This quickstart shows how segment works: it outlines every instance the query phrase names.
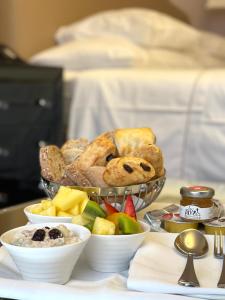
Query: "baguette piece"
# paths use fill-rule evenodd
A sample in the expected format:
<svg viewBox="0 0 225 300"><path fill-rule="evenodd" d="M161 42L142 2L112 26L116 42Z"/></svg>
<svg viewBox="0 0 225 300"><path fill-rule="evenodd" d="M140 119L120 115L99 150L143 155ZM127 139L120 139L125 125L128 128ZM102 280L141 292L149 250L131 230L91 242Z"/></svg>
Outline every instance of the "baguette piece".
<svg viewBox="0 0 225 300"><path fill-rule="evenodd" d="M41 173L44 178L50 181L58 183L62 180L65 174L65 165L64 160L59 148L55 145L48 145L50 146L45 146L40 148L39 154L39 158L41 169Z"/></svg>

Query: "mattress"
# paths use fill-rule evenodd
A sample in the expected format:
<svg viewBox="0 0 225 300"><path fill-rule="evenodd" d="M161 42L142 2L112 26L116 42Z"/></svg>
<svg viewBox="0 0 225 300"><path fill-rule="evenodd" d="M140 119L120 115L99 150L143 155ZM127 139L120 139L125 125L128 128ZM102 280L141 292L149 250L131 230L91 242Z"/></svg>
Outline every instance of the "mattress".
<svg viewBox="0 0 225 300"><path fill-rule="evenodd" d="M91 140L102 132L122 127L151 127L157 136L157 143L163 150L168 177L197 181L224 181L225 160L223 159L225 151L225 69L211 69L207 70L195 69L160 70L152 69L109 69L107 70L95 70L80 72L66 71L64 75L65 81L65 93L68 100L65 105L68 113L68 139L85 137Z"/></svg>

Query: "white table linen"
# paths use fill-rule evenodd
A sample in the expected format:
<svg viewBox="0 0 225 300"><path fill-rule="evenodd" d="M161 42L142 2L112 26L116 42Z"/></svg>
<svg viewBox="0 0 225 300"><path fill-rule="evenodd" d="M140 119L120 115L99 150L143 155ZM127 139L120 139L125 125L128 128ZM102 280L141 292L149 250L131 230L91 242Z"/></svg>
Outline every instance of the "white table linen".
<svg viewBox="0 0 225 300"><path fill-rule="evenodd" d="M207 299L225 299L225 290L217 288L217 284L222 266L222 260L215 259L213 255L213 236L206 235L209 245L209 251L205 257L197 259L194 259L195 270L200 283L200 287L184 287L177 284L177 282L183 271L186 263L186 257L177 252L177 251L174 247L174 241L177 235L178 234L166 233L159 233L151 232L148 236L144 244L137 252L130 265L127 283L128 289L152 293L165 293L190 295L194 297L200 296Z"/></svg>
<svg viewBox="0 0 225 300"><path fill-rule="evenodd" d="M15 265L3 247L0 250L0 297L22 300L38 300L42 299L55 300L59 300L63 299L68 300L88 300L92 299L103 300L129 300L127 299L138 300L156 299L163 300L190 300L190 298L162 293L148 293L128 290L126 285L127 279L127 271L120 274L105 273L101 273L93 271L88 267L83 257L82 256L75 268L71 279L67 284L63 285L53 284L41 282L26 281L22 279Z"/></svg>

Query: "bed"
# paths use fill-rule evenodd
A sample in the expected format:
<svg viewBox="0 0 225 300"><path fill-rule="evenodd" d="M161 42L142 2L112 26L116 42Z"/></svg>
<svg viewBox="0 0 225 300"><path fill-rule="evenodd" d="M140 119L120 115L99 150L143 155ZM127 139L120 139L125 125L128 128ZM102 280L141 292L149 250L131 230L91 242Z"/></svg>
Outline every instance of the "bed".
<svg viewBox="0 0 225 300"><path fill-rule="evenodd" d="M129 8L98 13L83 20L59 28L54 36L59 44L32 57L31 62L36 64L59 65L64 68L65 94L65 117L68 121L67 139L74 139L80 137L87 137L90 141L100 133L120 127L151 127L157 135L157 143L162 149L164 154L167 173L169 177L198 181L223 181L225 164L223 157L225 150L225 120L224 116L225 106L225 40L213 34L199 31L186 24L168 16L152 10L140 8ZM122 25L118 27L118 19ZM136 24L135 30L131 27Z"/></svg>

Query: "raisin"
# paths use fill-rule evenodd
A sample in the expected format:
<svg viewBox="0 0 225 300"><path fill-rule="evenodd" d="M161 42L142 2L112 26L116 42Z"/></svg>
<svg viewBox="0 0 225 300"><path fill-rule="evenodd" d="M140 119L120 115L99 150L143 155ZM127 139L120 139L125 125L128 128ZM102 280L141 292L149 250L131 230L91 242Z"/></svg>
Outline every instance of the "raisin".
<svg viewBox="0 0 225 300"><path fill-rule="evenodd" d="M128 173L132 173L133 171L133 170L129 165L125 164L124 163L123 167Z"/></svg>
<svg viewBox="0 0 225 300"><path fill-rule="evenodd" d="M113 154L109 154L106 158L107 163L108 162L114 158Z"/></svg>
<svg viewBox="0 0 225 300"><path fill-rule="evenodd" d="M63 236L62 232L58 229L56 228L51 229L48 233L51 240L52 239L62 238Z"/></svg>
<svg viewBox="0 0 225 300"><path fill-rule="evenodd" d="M149 166L143 163L140 163L140 165L144 171L148 171L148 173L151 169Z"/></svg>
<svg viewBox="0 0 225 300"><path fill-rule="evenodd" d="M45 237L45 230L43 229L37 229L34 233L32 239L34 241L43 241Z"/></svg>

